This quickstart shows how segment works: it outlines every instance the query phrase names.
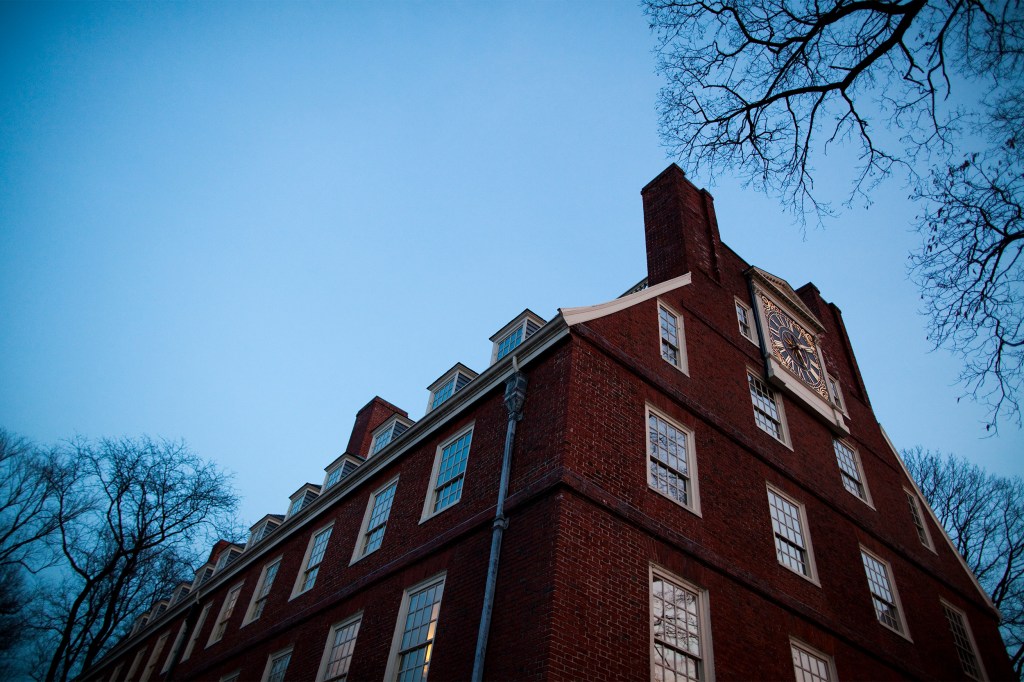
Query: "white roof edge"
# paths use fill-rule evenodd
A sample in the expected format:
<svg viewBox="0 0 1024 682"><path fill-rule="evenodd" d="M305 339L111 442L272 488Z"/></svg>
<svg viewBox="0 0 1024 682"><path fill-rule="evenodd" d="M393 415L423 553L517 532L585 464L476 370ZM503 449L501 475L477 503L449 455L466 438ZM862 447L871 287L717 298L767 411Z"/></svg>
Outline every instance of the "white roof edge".
<svg viewBox="0 0 1024 682"><path fill-rule="evenodd" d="M908 470L902 457L891 441L883 426L878 422L879 428L887 444L891 449L904 473L936 526L947 544L987 604L998 614L1001 622L1003 618L1002 613L995 605L987 593L980 584L977 578L953 543L943 526L939 521L926 497L924 496L913 477Z"/></svg>
<svg viewBox="0 0 1024 682"><path fill-rule="evenodd" d="M567 325L570 326L602 317L619 311L691 283L691 273L688 272L680 276L628 295L606 302L594 305L559 309Z"/></svg>

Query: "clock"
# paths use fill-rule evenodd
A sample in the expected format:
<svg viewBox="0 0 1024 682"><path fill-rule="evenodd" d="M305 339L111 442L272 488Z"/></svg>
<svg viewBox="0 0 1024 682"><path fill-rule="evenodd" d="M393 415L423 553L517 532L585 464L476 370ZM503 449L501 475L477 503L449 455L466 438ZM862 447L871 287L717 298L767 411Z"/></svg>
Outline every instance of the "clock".
<svg viewBox="0 0 1024 682"><path fill-rule="evenodd" d="M815 337L799 323L767 297L762 296L767 333L771 353L784 367L825 400L830 401L825 378L825 372L821 364Z"/></svg>

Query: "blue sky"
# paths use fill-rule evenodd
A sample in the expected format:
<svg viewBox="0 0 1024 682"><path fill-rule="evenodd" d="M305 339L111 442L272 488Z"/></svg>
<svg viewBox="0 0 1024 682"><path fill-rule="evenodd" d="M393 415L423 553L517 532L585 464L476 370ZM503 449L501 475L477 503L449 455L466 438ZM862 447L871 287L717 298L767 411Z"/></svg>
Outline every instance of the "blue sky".
<svg viewBox="0 0 1024 682"><path fill-rule="evenodd" d="M479 371L489 363L489 336L527 306L548 319L561 307L593 304L615 297L646 274L639 189L670 163L656 136L654 43L640 9L632 3L206 3L0 4L0 426L46 444L69 436L150 435L185 439L195 450L236 472L245 522L285 509L288 496L306 481L320 482L324 466L344 450L356 411L376 394L421 417L430 383L458 360ZM801 232L776 202L742 189L725 174L716 180L691 176L714 193L723 240L749 261L800 286L809 280L842 309L877 416L896 444L957 452L1002 475L1022 474L1022 433L1007 425L998 438L983 438L984 409L957 399L957 361L943 351L929 354L918 295L906 276L906 254L916 245L905 188L895 183L874 192L870 209L855 206L825 228ZM820 184L843 189L852 161L836 151L819 164Z"/></svg>

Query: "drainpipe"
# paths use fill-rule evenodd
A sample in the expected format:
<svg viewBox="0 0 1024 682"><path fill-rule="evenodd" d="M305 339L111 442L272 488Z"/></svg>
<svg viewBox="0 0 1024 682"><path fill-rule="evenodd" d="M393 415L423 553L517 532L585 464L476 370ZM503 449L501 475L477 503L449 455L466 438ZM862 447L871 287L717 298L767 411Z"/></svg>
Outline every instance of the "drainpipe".
<svg viewBox="0 0 1024 682"><path fill-rule="evenodd" d="M171 661L165 679L170 682L174 679L174 675L176 668L181 661L181 657L184 649L187 646L188 636L183 636L180 641L175 641L171 646L176 646L170 653ZM186 614L184 634L188 635L195 626L198 619L200 611L198 593Z"/></svg>
<svg viewBox="0 0 1024 682"><path fill-rule="evenodd" d="M508 413L508 419L495 517L492 528L492 538L488 570L472 675L472 682L482 682L487 643L493 608L494 596L499 563L502 536L509 523L504 514L504 507L510 473L512 449L517 422L522 419L522 411L526 396L527 378L519 371L517 357L512 357L514 372L507 380L504 400Z"/></svg>

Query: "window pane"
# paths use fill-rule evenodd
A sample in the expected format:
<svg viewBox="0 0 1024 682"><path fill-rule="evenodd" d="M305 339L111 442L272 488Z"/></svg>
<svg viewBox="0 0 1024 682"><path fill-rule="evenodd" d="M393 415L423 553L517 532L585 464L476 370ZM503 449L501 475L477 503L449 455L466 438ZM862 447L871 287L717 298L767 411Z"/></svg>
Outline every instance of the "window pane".
<svg viewBox="0 0 1024 682"><path fill-rule="evenodd" d="M402 682L413 682L426 679L430 661L440 606L441 595L444 585L443 580L410 595L407 614L404 625L399 653L399 668L398 679Z"/></svg>
<svg viewBox="0 0 1024 682"><path fill-rule="evenodd" d="M649 485L685 505L689 504L689 473L687 443L687 434L653 413L649 415L650 480Z"/></svg>
<svg viewBox="0 0 1024 682"><path fill-rule="evenodd" d="M435 512L444 509L458 501L461 497L465 469L468 456L472 433L471 431L444 447L442 451L435 490L435 501L433 509Z"/></svg>
<svg viewBox="0 0 1024 682"><path fill-rule="evenodd" d="M332 638L329 643L330 651L325 679L327 681L346 680L361 620L356 621L335 629Z"/></svg>
<svg viewBox="0 0 1024 682"><path fill-rule="evenodd" d="M692 591L670 582L656 574L652 581L651 592L652 626L654 642L654 680L678 681L701 680L703 673L703 666L701 658L701 640L698 595Z"/></svg>
<svg viewBox="0 0 1024 682"><path fill-rule="evenodd" d="M783 497L769 490L768 494L772 524L774 533L778 559L780 563L806 576L810 576L810 572L803 533L799 508Z"/></svg>
<svg viewBox="0 0 1024 682"><path fill-rule="evenodd" d="M375 495L370 518L364 540L363 554L376 550L382 543L387 522L397 486L397 481Z"/></svg>

